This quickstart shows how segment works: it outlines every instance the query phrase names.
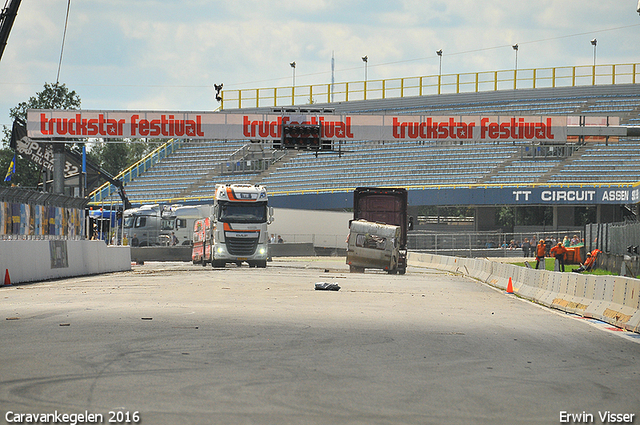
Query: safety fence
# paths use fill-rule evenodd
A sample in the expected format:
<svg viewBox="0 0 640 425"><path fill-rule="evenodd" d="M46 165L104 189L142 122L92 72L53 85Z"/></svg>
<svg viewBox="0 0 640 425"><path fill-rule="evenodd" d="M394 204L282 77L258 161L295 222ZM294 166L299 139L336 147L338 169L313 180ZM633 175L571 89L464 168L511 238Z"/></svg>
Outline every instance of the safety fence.
<svg viewBox="0 0 640 425"><path fill-rule="evenodd" d="M633 247L637 247L640 252L640 222L619 222L617 223L607 223L587 224L585 228L585 241L589 250L597 248L604 252L614 255L636 255L639 253L633 251Z"/></svg>
<svg viewBox="0 0 640 425"><path fill-rule="evenodd" d="M602 276L555 272L533 269L481 259L462 258L410 252L408 257L409 265L439 269L468 276L502 289L508 289L510 280L514 294L546 306L585 317L600 320L626 330L640 333L640 280L619 276Z"/></svg>
<svg viewBox="0 0 640 425"><path fill-rule="evenodd" d="M0 188L0 234L3 240L84 239L85 231L85 216L84 209L88 201L83 198L78 198L18 188Z"/></svg>
<svg viewBox="0 0 640 425"><path fill-rule="evenodd" d="M283 87L228 90L222 91L221 109L235 109L259 107L271 107L366 100L442 94L449 93L472 93L503 90L567 87L597 85L634 84L640 81L640 64L612 64L505 70L398 78Z"/></svg>
<svg viewBox="0 0 640 425"><path fill-rule="evenodd" d="M558 230L556 231L540 231L509 233L487 232L470 232L444 233L420 231L413 231L408 234L407 246L409 250L430 252L436 254L469 257L533 257L535 248L539 240L549 241L550 246L562 241L566 235L570 240L575 238L578 242L572 245L583 245L583 230ZM529 249L522 249L526 239L529 243Z"/></svg>

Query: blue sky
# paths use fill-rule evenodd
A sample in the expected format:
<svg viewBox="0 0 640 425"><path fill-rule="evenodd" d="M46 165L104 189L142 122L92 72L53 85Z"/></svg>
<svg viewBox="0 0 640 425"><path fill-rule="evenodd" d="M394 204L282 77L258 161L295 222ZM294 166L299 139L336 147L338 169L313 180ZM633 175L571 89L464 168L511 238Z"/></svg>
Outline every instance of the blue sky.
<svg viewBox="0 0 640 425"><path fill-rule="evenodd" d="M335 81L360 81L365 77L361 56L368 55L368 80L438 74L439 61L435 51L443 48L442 74L509 69L515 67L512 44L519 43L518 69L593 64L593 48L589 40L597 38L597 60L599 64L640 63L640 17L636 11L637 0L520 0L442 0L370 1L328 0L268 1L246 0L72 0L59 81L80 94L83 109L121 110L130 109L207 111L218 108L212 84L223 82L226 89L290 86L292 78L291 61L296 61L296 85L329 83L331 79L331 54L335 53ZM42 89L45 82L55 83L63 34L67 0L23 0L0 65L0 125L9 125L8 110Z"/></svg>

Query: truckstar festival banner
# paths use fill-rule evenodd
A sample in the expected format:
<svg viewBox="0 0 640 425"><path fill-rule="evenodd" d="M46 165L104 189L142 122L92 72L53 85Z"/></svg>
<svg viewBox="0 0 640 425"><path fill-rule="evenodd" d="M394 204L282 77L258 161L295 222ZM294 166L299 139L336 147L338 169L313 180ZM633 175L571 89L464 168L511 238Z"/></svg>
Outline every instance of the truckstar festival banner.
<svg viewBox="0 0 640 425"><path fill-rule="evenodd" d="M567 141L567 117L530 116L526 117L500 116L354 115L286 115L203 112L98 111L46 110L28 110L27 135L33 139L44 138L166 138L183 137L193 139L243 140L280 140L283 125L303 124L320 126L320 137L325 140L396 140L475 141L531 141L562 142Z"/></svg>

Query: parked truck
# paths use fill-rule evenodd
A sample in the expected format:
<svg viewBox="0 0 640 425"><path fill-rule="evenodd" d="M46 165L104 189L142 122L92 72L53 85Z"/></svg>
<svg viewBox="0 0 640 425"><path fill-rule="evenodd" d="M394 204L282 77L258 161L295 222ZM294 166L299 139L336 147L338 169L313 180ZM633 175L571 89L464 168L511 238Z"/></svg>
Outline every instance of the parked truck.
<svg viewBox="0 0 640 425"><path fill-rule="evenodd" d="M379 223L399 227L399 234L397 238L398 250L398 256L395 268L389 268L388 272L392 274L405 274L407 265L407 233L411 226L411 222L408 216L408 194L406 188L383 188L357 187L354 192L354 215L350 227L358 220L364 220L370 223ZM347 262L350 266L350 271L355 272L362 271L366 268L386 268L381 266L379 254L371 249L355 250L351 250L351 243L356 244L352 239L360 225L349 234L349 245L347 253ZM386 228L380 227L379 231L387 232ZM380 233L379 237L387 237ZM389 267L393 267L390 262Z"/></svg>
<svg viewBox="0 0 640 425"><path fill-rule="evenodd" d="M138 246L150 246L159 245L160 241L159 237L161 233L161 207L157 204L152 204L148 205L143 205L137 208L126 209L124 212L124 232L126 237L131 241L135 236L138 242Z"/></svg>
<svg viewBox="0 0 640 425"><path fill-rule="evenodd" d="M268 206L267 188L259 185L240 184L216 185L214 203L211 209L211 215L208 220L203 219L195 221L194 226L192 261L197 264L204 264L211 263L214 268L224 267L228 263L234 263L240 266L244 261L252 267L266 267L267 262L269 237L266 226L273 221L273 208Z"/></svg>
<svg viewBox="0 0 640 425"><path fill-rule="evenodd" d="M195 221L204 217L209 217L211 206L207 204L201 205L191 205L185 206L178 204L163 207L159 240L161 245L192 245L192 240L194 233L194 225ZM176 242L172 243L172 232L176 238Z"/></svg>

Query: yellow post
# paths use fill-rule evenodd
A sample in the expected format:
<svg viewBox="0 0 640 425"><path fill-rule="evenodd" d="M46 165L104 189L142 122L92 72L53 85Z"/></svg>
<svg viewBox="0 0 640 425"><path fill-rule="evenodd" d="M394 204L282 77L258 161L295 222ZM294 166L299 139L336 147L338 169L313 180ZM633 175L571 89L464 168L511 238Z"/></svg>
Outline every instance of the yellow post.
<svg viewBox="0 0 640 425"><path fill-rule="evenodd" d="M612 84L615 85L616 75L616 65L612 65Z"/></svg>
<svg viewBox="0 0 640 425"><path fill-rule="evenodd" d="M346 82L345 89L345 97L346 95L345 101L349 102L349 84L350 83Z"/></svg>
<svg viewBox="0 0 640 425"><path fill-rule="evenodd" d="M479 90L479 75L478 71L475 75L475 92L477 93Z"/></svg>
<svg viewBox="0 0 640 425"><path fill-rule="evenodd" d="M420 77L419 80L419 86L420 84L419 91L419 96L422 96L423 94L423 77Z"/></svg>
<svg viewBox="0 0 640 425"><path fill-rule="evenodd" d="M555 88L556 86L556 67L552 68L552 87Z"/></svg>
<svg viewBox="0 0 640 425"><path fill-rule="evenodd" d="M576 72L576 68L574 65L572 68L572 87L575 87Z"/></svg>
<svg viewBox="0 0 640 425"><path fill-rule="evenodd" d="M295 86L292 86L292 91L291 89L292 97L291 105L294 105L295 103Z"/></svg>
<svg viewBox="0 0 640 425"><path fill-rule="evenodd" d="M274 88L274 93L273 97L274 99L274 103L273 105L274 107L277 106L277 88Z"/></svg>
<svg viewBox="0 0 640 425"><path fill-rule="evenodd" d="M401 82L400 97L403 98L404 96L404 78L401 78Z"/></svg>
<svg viewBox="0 0 640 425"><path fill-rule="evenodd" d="M593 68L592 73L592 85L595 85L596 83L596 68L595 63L592 68Z"/></svg>
<svg viewBox="0 0 640 425"><path fill-rule="evenodd" d="M517 86L517 69L514 69L514 80L513 89L516 90Z"/></svg>
<svg viewBox="0 0 640 425"><path fill-rule="evenodd" d="M439 75L438 78L438 94L441 94L441 75Z"/></svg>
<svg viewBox="0 0 640 425"><path fill-rule="evenodd" d="M368 99L367 98L367 82L365 79L364 84L364 100Z"/></svg>
<svg viewBox="0 0 640 425"><path fill-rule="evenodd" d="M259 89L256 89L256 107L259 107Z"/></svg>
<svg viewBox="0 0 640 425"><path fill-rule="evenodd" d="M533 71L533 87L535 90L536 86L536 73L537 69L534 68Z"/></svg>
<svg viewBox="0 0 640 425"><path fill-rule="evenodd" d="M311 104L315 103L313 101L313 85L310 85L309 88L309 103Z"/></svg>
<svg viewBox="0 0 640 425"><path fill-rule="evenodd" d="M494 91L497 91L498 89L498 71L494 71Z"/></svg>
<svg viewBox="0 0 640 425"><path fill-rule="evenodd" d="M242 94L242 90L238 90L238 109L241 109L242 105L241 104Z"/></svg>
<svg viewBox="0 0 640 425"><path fill-rule="evenodd" d="M385 99L386 97L386 80L382 80L382 98Z"/></svg>
<svg viewBox="0 0 640 425"><path fill-rule="evenodd" d="M331 83L327 84L327 103L331 103L332 99L331 98Z"/></svg>

